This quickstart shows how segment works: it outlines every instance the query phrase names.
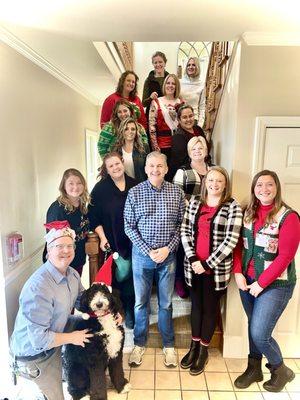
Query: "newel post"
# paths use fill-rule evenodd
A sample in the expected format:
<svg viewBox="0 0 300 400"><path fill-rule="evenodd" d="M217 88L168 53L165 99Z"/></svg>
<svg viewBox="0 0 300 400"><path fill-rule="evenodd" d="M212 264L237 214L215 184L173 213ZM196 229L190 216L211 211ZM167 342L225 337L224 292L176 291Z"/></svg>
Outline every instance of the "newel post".
<svg viewBox="0 0 300 400"><path fill-rule="evenodd" d="M90 286L93 282L95 276L99 268L99 250L100 252L99 243L99 238L97 234L93 232L89 232L86 244L85 245L85 249L87 256L88 254L89 270L89 274Z"/></svg>

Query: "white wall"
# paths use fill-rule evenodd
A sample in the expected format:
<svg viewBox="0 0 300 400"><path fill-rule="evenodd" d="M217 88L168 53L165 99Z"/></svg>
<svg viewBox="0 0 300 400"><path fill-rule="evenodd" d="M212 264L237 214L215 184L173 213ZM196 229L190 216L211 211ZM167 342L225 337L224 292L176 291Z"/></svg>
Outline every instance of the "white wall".
<svg viewBox="0 0 300 400"><path fill-rule="evenodd" d="M144 82L148 75L151 70L153 70L152 61L152 55L157 51L162 51L166 55L167 59L166 70L170 73L177 73L177 54L180 42L134 42L134 70L139 77L139 81L138 88L139 96L142 97L143 92L143 88Z"/></svg>
<svg viewBox="0 0 300 400"><path fill-rule="evenodd" d="M8 265L4 256L3 264L8 304L9 329L11 329L13 318L17 308L18 293L24 281L34 268L39 265L41 259L38 251L43 242L45 215L48 207L58 195L58 187L63 171L73 166L85 174L85 150L84 129L97 130L98 120L98 111L97 107L6 45L0 43L0 180L1 184L0 199L0 220L2 243L5 235L13 231L18 231L23 234L25 254L24 262L14 267Z"/></svg>
<svg viewBox="0 0 300 400"><path fill-rule="evenodd" d="M217 162L232 172L233 194L242 204L247 200L250 188L253 157L253 152L255 121L256 116L298 116L300 100L300 54L299 47L257 46L248 46L242 42L234 62L216 123L216 129L213 135L217 156ZM224 345L223 356L228 357L243 357L247 355L247 341L246 318L241 306L238 293L234 282L231 282L228 291L226 309L226 321L224 333Z"/></svg>

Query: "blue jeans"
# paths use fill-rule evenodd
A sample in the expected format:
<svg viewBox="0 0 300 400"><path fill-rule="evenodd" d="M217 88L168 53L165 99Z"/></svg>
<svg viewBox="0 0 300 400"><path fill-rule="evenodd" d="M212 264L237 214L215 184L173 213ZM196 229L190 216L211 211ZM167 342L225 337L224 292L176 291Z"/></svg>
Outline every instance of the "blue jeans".
<svg viewBox="0 0 300 400"><path fill-rule="evenodd" d="M256 298L247 291L240 291L241 300L248 319L248 329L249 347L250 351L249 356L255 358L261 358L263 354L271 365L280 365L283 360L280 348L278 344L272 336L273 330L279 318L283 312L292 296L294 288L294 284L289 286L275 287L268 287ZM250 284L254 282L252 278L247 278L247 283Z"/></svg>
<svg viewBox="0 0 300 400"><path fill-rule="evenodd" d="M158 303L159 308L158 317L158 327L161 334L164 347L174 347L174 333L172 317L172 298L174 287L176 264L176 257L174 253L170 254L164 262L157 264L148 256L143 255L136 247L133 247L132 256L132 262L135 297L135 316L134 339L134 344L142 347L146 345L149 322L150 304L150 300L153 281L155 279L157 287Z"/></svg>

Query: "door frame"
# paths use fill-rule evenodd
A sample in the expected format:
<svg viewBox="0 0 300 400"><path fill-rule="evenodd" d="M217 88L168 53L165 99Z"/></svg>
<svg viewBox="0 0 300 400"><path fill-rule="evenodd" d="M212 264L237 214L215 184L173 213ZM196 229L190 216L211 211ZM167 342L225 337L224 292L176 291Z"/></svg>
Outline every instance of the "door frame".
<svg viewBox="0 0 300 400"><path fill-rule="evenodd" d="M300 117L288 116L261 116L256 118L255 124L254 143L253 154L252 173L252 177L259 171L263 169L263 165L265 148L265 144L267 128L300 128Z"/></svg>

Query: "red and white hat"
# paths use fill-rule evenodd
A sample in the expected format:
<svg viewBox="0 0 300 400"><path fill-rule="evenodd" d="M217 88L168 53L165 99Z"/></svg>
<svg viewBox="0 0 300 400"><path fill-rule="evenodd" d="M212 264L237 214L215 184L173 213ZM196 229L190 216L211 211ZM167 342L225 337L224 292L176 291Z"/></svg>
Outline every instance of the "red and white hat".
<svg viewBox="0 0 300 400"><path fill-rule="evenodd" d="M76 234L74 230L70 228L70 223L66 220L62 221L53 221L49 223L44 224L45 228L49 230L45 236L44 237L48 245L58 238L67 236L68 237L72 238L73 241L75 241Z"/></svg>

